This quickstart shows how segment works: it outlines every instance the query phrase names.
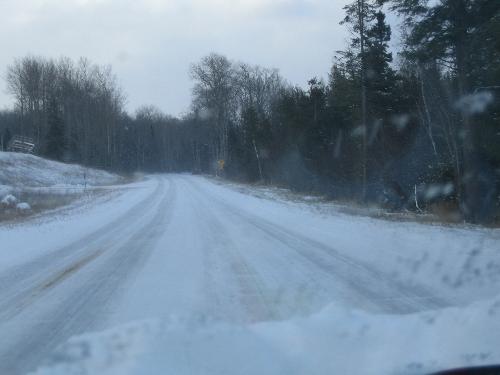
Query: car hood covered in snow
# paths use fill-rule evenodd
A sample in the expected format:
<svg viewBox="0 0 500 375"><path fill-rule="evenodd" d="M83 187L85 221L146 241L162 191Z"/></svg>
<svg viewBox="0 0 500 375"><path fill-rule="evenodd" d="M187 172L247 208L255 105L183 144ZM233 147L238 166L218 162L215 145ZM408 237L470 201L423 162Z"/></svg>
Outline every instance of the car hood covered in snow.
<svg viewBox="0 0 500 375"><path fill-rule="evenodd" d="M313 316L278 322L266 322L249 325L232 325L199 319L186 321L174 316L168 321L151 320L132 323L99 333L91 333L72 338L51 356L49 360L33 374L41 375L96 374L112 375L125 374L174 374L178 375L199 374L211 375L234 374L246 375L297 374L323 375L330 374L423 374L454 367L500 363L500 351L496 345L500 328L500 297L489 301L475 304L466 309L453 308L407 315L384 315L344 309L332 304Z"/></svg>

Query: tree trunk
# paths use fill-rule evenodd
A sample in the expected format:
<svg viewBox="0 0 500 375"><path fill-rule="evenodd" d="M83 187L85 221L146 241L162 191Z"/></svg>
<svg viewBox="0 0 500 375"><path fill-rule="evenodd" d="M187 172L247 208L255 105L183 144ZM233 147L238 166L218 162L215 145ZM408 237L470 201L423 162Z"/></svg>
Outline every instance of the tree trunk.
<svg viewBox="0 0 500 375"><path fill-rule="evenodd" d="M365 47L365 16L364 12L365 4L365 0L358 0L358 18L360 33L360 43L361 65L361 114L363 134L362 145L362 183L361 200L366 202L367 194L367 143L368 139L367 118L366 76Z"/></svg>
<svg viewBox="0 0 500 375"><path fill-rule="evenodd" d="M260 156L258 150L256 146L255 139L252 140L252 141L254 148L254 150L256 157L258 165L259 175L260 181L263 181L263 175L261 165Z"/></svg>

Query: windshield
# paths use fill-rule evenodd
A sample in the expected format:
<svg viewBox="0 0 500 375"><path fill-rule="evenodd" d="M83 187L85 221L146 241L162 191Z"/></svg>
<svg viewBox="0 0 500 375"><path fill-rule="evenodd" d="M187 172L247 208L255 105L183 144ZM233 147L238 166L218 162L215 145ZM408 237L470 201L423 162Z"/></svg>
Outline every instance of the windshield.
<svg viewBox="0 0 500 375"><path fill-rule="evenodd" d="M309 374L428 374L451 369L500 364L500 2L496 0L0 0L0 259L0 374L209 374Z"/></svg>

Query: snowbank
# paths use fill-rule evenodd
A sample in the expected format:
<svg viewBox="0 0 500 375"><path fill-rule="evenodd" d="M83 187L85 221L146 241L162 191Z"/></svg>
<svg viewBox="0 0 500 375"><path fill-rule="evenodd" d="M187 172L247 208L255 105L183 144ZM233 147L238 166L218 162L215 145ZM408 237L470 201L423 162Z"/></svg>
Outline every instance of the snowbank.
<svg viewBox="0 0 500 375"><path fill-rule="evenodd" d="M0 202L2 206L10 207L14 205L18 202L18 200L15 196L11 194L7 194L2 198Z"/></svg>
<svg viewBox="0 0 500 375"><path fill-rule="evenodd" d="M12 187L21 188L32 187L42 187L68 185L103 185L116 183L119 179L118 176L102 171L71 164L67 164L48 160L33 155L17 153L4 152L0 152L0 195L6 195Z"/></svg>
<svg viewBox="0 0 500 375"><path fill-rule="evenodd" d="M83 194L89 191L92 187L117 184L122 179L118 176L103 171L70 164L61 163L26 154L5 152L0 152L0 221L19 219L19 213L25 214L33 214L50 210L66 205ZM21 205L16 207L18 201L9 203L4 200L16 196L23 201Z"/></svg>
<svg viewBox="0 0 500 375"><path fill-rule="evenodd" d="M100 374L108 375L123 374L177 374L232 375L301 374L317 375L330 374L421 374L452 367L499 363L500 359L500 297L490 301L476 304L464 309L455 308L409 315L374 315L359 311L346 310L332 305L315 315L305 318L243 326L201 322L184 322L174 319L167 322L153 321L138 322L100 333L88 334L70 339L45 365L32 374L39 375Z"/></svg>

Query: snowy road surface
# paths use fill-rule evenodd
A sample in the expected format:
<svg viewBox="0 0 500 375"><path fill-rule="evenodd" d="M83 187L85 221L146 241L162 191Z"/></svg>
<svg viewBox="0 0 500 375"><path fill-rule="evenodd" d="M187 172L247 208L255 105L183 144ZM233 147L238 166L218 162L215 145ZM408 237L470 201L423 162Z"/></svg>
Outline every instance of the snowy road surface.
<svg viewBox="0 0 500 375"><path fill-rule="evenodd" d="M154 176L102 198L90 207L79 207L57 216L11 227L0 227L0 240L3 260L0 264L0 374L22 374L35 369L57 347L74 335L101 330L132 321L154 318L166 319L176 316L191 319L211 319L232 324L241 324L288 319L313 314L333 302L341 306L378 314L403 314L463 305L477 299L493 296L492 287L484 288L484 281L457 289L455 283L466 283L468 271L460 261L477 262L471 255L475 248L494 275L498 270L498 256L492 252L498 243L498 233L388 222L339 214L336 218L320 214L296 205L253 197L200 177L184 175ZM440 255L445 249L451 253L457 264L441 266L449 255ZM412 269L414 278L402 277ZM440 284L431 279L438 273ZM434 251L435 260L427 251Z"/></svg>

